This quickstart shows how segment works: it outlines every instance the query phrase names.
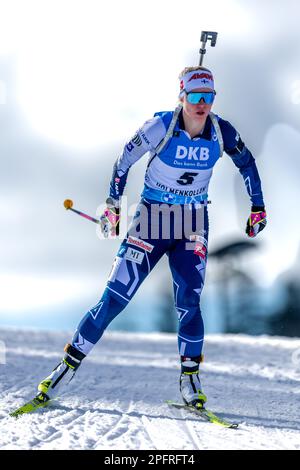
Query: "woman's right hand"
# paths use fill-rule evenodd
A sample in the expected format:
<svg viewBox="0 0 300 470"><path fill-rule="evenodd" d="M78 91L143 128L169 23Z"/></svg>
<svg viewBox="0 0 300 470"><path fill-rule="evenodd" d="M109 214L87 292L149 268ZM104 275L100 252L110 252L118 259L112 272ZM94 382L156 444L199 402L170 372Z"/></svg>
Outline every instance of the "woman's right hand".
<svg viewBox="0 0 300 470"><path fill-rule="evenodd" d="M113 198L109 197L106 201L107 206L104 212L100 217L100 224L101 230L105 238L111 237L115 237L119 235L120 215L119 201L113 199Z"/></svg>

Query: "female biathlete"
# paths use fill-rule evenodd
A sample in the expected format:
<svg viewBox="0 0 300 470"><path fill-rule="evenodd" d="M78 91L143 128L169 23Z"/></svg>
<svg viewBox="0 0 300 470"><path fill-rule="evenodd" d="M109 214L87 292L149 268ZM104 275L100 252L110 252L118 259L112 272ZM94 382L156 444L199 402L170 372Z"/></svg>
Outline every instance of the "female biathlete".
<svg viewBox="0 0 300 470"><path fill-rule="evenodd" d="M201 66L185 68L179 76L180 84L179 104L175 111L158 112L140 128L134 136L125 146L114 166L106 212L101 217L101 227L105 236L116 234L121 214L120 202L130 167L146 153L150 154L145 175L144 187L136 214L115 258L111 272L101 299L82 319L71 342L64 347L65 355L50 375L39 384L37 398L42 402L52 399L63 385L69 382L83 360L102 336L107 326L129 303L143 281L163 255L167 254L173 280L175 305L178 316L178 347L181 366L180 389L184 403L197 407L203 407L206 400L199 377L199 366L201 362L204 336L204 329L199 303L204 281L207 257L208 225L208 188L214 167L224 150L238 168L244 180L251 202L251 212L246 224L246 232L249 237L255 237L266 225L266 215L260 179L254 158L233 126L227 121L212 113L211 109L216 95L213 75L210 70Z"/></svg>

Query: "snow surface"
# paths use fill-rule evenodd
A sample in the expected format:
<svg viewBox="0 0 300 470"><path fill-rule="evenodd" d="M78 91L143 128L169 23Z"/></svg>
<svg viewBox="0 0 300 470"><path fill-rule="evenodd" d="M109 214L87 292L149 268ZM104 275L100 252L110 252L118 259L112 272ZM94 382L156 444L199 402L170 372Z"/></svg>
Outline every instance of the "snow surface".
<svg viewBox="0 0 300 470"><path fill-rule="evenodd" d="M0 339L5 346L2 352L2 363L6 359L6 364L0 364L1 379L0 392L0 449L125 449L172 450L225 449L300 449L300 340L275 337L253 337L242 335L208 335L205 344L205 362L203 366L202 382L209 401L209 408L223 416L240 423L239 429L226 429L200 420L186 411L171 409L163 402L168 399L180 399L178 383L179 373L176 336L172 334L136 334L107 332L78 371L77 375L67 388L56 405L16 419L8 416L9 412L20 406L33 396L38 382L47 375L60 360L63 346L70 338L71 334L31 330L0 329Z"/></svg>

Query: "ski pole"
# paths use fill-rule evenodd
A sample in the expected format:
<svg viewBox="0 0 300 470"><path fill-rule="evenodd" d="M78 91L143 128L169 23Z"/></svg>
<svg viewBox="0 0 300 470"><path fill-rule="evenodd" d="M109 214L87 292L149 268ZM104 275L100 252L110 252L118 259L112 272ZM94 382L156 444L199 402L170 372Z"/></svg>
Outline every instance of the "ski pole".
<svg viewBox="0 0 300 470"><path fill-rule="evenodd" d="M72 208L73 204L73 201L69 199L66 199L64 202L64 207L68 210L70 210L83 217L95 223L99 224L100 222L100 221L78 210Z"/></svg>
<svg viewBox="0 0 300 470"><path fill-rule="evenodd" d="M204 57L204 56L206 52L205 45L206 47L206 42L209 41L211 42L211 47L215 47L217 39L217 32L207 31L202 31L200 40L201 42L201 46L199 52L200 54L199 65L202 65Z"/></svg>

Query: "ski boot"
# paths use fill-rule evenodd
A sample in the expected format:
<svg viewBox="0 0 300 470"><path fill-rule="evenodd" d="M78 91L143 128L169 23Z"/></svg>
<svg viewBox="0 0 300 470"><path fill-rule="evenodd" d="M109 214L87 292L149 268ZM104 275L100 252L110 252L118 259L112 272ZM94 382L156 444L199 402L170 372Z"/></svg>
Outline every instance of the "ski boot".
<svg viewBox="0 0 300 470"><path fill-rule="evenodd" d="M62 386L67 384L71 381L74 376L76 371L80 365L82 360L85 356L84 354L75 348L71 344L67 344L64 349L65 353L66 353L62 360L54 369L50 375L40 382L38 386L38 395L35 397L42 402L48 401L56 397L58 393Z"/></svg>
<svg viewBox="0 0 300 470"><path fill-rule="evenodd" d="M181 366L180 385L180 389L183 400L186 405L194 407L198 409L204 408L204 405L207 400L207 396L203 393L199 375L199 365L203 360L203 356L189 358L181 356Z"/></svg>

